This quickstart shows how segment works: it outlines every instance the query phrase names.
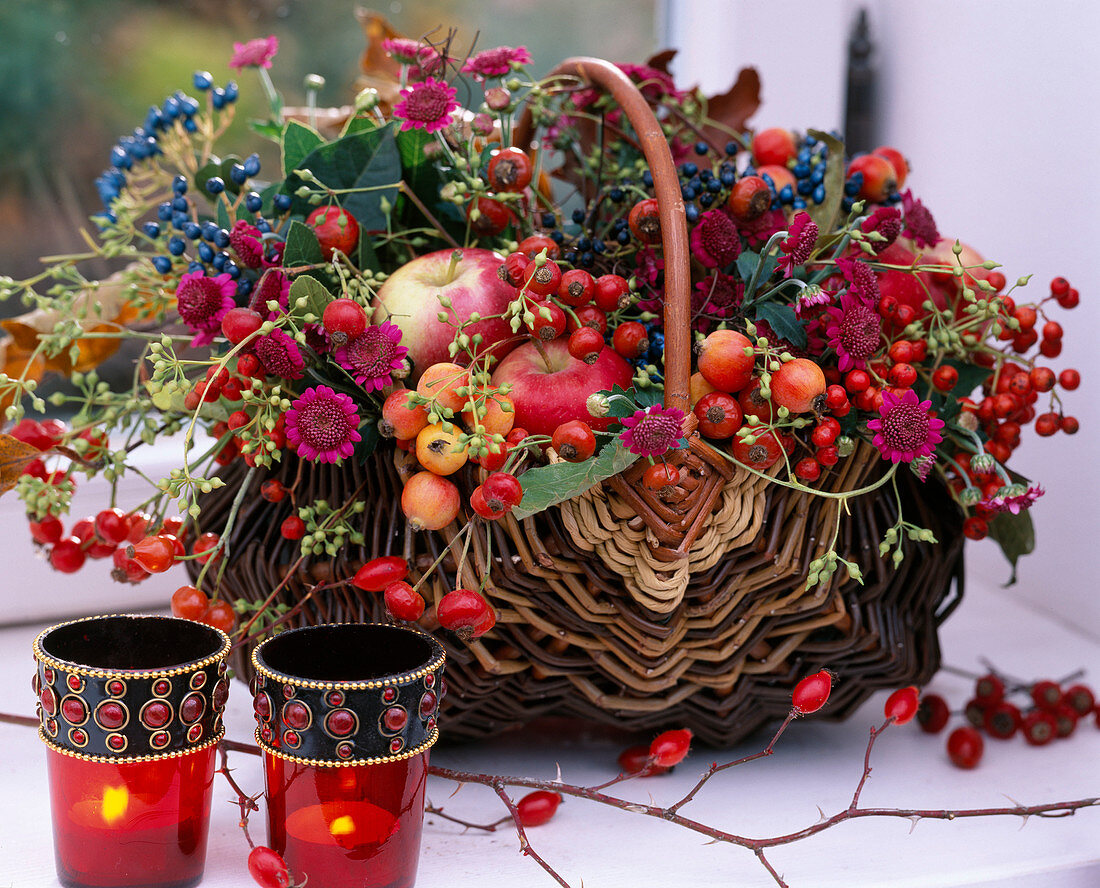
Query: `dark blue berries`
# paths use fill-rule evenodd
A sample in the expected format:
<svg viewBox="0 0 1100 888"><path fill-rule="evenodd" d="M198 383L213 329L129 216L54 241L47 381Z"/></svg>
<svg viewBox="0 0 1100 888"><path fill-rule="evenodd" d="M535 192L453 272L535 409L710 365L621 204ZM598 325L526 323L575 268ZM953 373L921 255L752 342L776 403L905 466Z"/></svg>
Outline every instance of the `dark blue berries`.
<svg viewBox="0 0 1100 888"><path fill-rule="evenodd" d="M196 71L193 75L193 82L194 86L197 90L204 91L210 89L213 83L213 75L207 71Z"/></svg>
<svg viewBox="0 0 1100 888"><path fill-rule="evenodd" d="M157 256L152 261L154 267L158 273L167 274L171 269L171 258L164 256Z"/></svg>

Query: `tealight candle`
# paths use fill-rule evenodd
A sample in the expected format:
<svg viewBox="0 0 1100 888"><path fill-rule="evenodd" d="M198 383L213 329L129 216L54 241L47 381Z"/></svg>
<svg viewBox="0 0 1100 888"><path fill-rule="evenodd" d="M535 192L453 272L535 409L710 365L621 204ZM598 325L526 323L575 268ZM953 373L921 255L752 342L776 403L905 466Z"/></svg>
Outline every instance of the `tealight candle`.
<svg viewBox="0 0 1100 888"><path fill-rule="evenodd" d="M293 877L331 888L410 888L415 882L420 846L429 749L439 735L435 719L444 689L442 675L444 655L437 641L419 631L391 626L353 624L304 628L280 634L263 643L254 653L254 708L258 725L256 737L264 751L269 845L282 855Z"/></svg>
<svg viewBox="0 0 1100 888"><path fill-rule="evenodd" d="M225 662L230 640L220 631L189 621L157 616L110 616L74 621L45 630L33 644L38 667L34 682L41 722L40 735L46 744L57 870L61 884L75 888L182 888L198 884L203 875L217 742L225 732L220 719L228 691Z"/></svg>

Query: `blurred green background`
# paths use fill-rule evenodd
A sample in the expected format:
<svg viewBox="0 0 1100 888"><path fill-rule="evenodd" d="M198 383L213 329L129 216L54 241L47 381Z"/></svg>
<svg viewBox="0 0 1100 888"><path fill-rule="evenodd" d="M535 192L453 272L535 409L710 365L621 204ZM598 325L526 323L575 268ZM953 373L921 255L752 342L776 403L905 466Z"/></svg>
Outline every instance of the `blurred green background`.
<svg viewBox="0 0 1100 888"><path fill-rule="evenodd" d="M281 44L271 76L289 105L304 103L303 76L312 72L327 78L320 104L340 105L351 101L365 38L354 11L364 4L346 0L4 0L0 4L0 245L0 273L22 278L37 270L37 257L80 247L79 230L99 207L92 181L106 166L111 145L142 122L146 109L179 88L193 94L191 72L206 68L223 84L234 76L228 67L233 42L275 33ZM430 33L435 41L451 27L459 29L455 46L464 51L476 36L478 48L523 44L531 50L536 74L545 72L567 55L586 54L641 62L655 50L656 0L448 0L393 1L373 7L406 36L417 37ZM260 117L267 108L254 71L246 69L237 77L241 90L237 124L222 148L246 154L263 142L249 132L242 119Z"/></svg>

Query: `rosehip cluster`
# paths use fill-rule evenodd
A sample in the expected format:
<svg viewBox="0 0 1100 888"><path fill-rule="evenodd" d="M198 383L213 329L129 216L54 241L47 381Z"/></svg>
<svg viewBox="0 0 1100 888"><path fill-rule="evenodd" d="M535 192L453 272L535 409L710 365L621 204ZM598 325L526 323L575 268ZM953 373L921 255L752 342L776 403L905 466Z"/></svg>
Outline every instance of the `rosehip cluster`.
<svg viewBox="0 0 1100 888"><path fill-rule="evenodd" d="M1054 681L1042 680L1020 687L1010 687L1002 676L992 672L977 678L973 697L965 704L963 715L969 724L956 728L949 737L947 749L950 758L958 767L973 768L980 762L984 750L983 734L995 739L1008 740L1020 733L1030 746L1044 746L1056 739L1068 737L1074 733L1081 719L1092 716L1100 728L1100 712L1093 691L1086 684L1076 684L1064 689ZM923 732L935 734L943 730L953 715L946 700L941 695L927 694L921 700L917 715L918 724ZM1027 706L1021 707L1008 700L1013 695L1026 696Z"/></svg>

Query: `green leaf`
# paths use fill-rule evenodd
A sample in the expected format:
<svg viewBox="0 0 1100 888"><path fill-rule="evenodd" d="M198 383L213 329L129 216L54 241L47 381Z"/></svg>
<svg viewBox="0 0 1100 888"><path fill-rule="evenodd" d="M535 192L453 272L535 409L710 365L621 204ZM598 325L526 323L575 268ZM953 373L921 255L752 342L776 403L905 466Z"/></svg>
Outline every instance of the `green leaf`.
<svg viewBox="0 0 1100 888"><path fill-rule="evenodd" d="M580 463L565 462L531 469L521 475L520 480L524 492L522 501L512 512L517 519L527 518L551 506L572 498L588 490L602 481L623 471L638 459L637 455L627 450L617 438L604 447L596 457Z"/></svg>
<svg viewBox="0 0 1100 888"><path fill-rule="evenodd" d="M313 265L321 263L324 258L320 245L313 231L303 223L295 220L291 222L287 235L286 246L284 253L283 262L284 267L293 267L301 265Z"/></svg>
<svg viewBox="0 0 1100 888"><path fill-rule="evenodd" d="M736 266L739 277L745 282L748 282L751 278L760 261L760 254L749 251L743 251L738 257L736 261Z"/></svg>
<svg viewBox="0 0 1100 888"><path fill-rule="evenodd" d="M297 121L292 120L287 122L282 132L282 165L284 176L289 177L293 170L302 168L302 161L313 151L324 143L324 139L317 131L306 125Z"/></svg>
<svg viewBox="0 0 1100 888"><path fill-rule="evenodd" d="M296 277L290 287L289 296L290 310L293 317L302 318L307 313L311 313L319 317L323 314L325 307L333 300L333 296L321 282L311 276L302 274ZM297 308L297 301L303 296L308 301L303 308Z"/></svg>
<svg viewBox="0 0 1100 888"><path fill-rule="evenodd" d="M611 391L604 390L597 393L610 398L608 417L624 418L632 415L637 410L663 403L663 387L656 385L646 389L633 389L625 390L616 384Z"/></svg>
<svg viewBox="0 0 1100 888"><path fill-rule="evenodd" d="M425 146L434 143L434 138L420 128L396 133L396 143L400 158L403 179L415 195L426 205L430 207L438 201L442 180L436 166L425 153Z"/></svg>
<svg viewBox="0 0 1100 888"><path fill-rule="evenodd" d="M767 322L778 336L789 341L793 345L799 348L804 348L807 344L807 335L805 329L795 314L793 307L787 304L768 302L764 302L756 305L756 318Z"/></svg>
<svg viewBox="0 0 1100 888"><path fill-rule="evenodd" d="M1006 586L1012 586L1017 580L1017 563L1020 557L1032 553L1035 547L1035 536L1033 523L1029 511L1023 510L1015 515L1007 512L1001 513L989 523L989 537L997 542L1012 567L1012 574Z"/></svg>
<svg viewBox="0 0 1100 888"><path fill-rule="evenodd" d="M361 439L355 446L353 457L362 465L374 454L380 439L376 416L370 416L365 423L361 424L359 428Z"/></svg>
<svg viewBox="0 0 1100 888"><path fill-rule="evenodd" d="M206 186L207 181L212 177L221 175L220 166L221 162L220 158L216 156L212 156L207 163L196 172L194 176L194 182L195 190L203 195L207 195Z"/></svg>
<svg viewBox="0 0 1100 888"><path fill-rule="evenodd" d="M228 210L227 201L220 196L215 199L217 221L219 226L227 231L232 228L232 223L229 216Z"/></svg>
<svg viewBox="0 0 1100 888"><path fill-rule="evenodd" d="M840 211L845 179L845 166L844 143L829 134L818 130L809 129L806 134L825 143L828 149L824 182L826 196L824 202L808 208L810 216L818 226L821 234L826 235L832 232Z"/></svg>
<svg viewBox="0 0 1100 888"><path fill-rule="evenodd" d="M235 196L239 194L242 186L233 181L231 174L231 170L234 165L243 163L238 155L229 155L222 160L219 166L219 175L223 180L226 192Z"/></svg>
<svg viewBox="0 0 1100 888"><path fill-rule="evenodd" d="M248 124L251 130L262 137L274 142L281 144L284 127L281 125L272 121L251 120Z"/></svg>

